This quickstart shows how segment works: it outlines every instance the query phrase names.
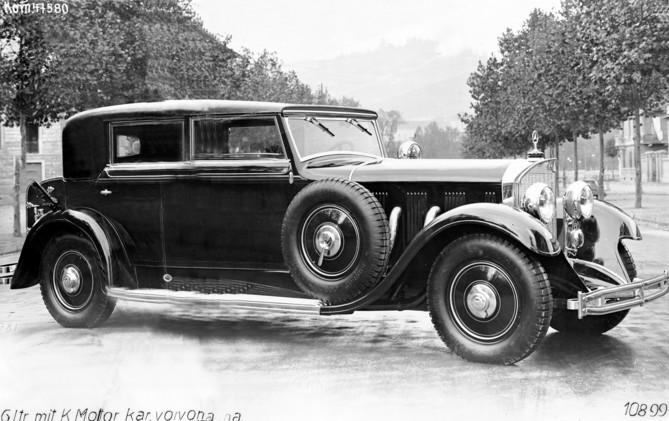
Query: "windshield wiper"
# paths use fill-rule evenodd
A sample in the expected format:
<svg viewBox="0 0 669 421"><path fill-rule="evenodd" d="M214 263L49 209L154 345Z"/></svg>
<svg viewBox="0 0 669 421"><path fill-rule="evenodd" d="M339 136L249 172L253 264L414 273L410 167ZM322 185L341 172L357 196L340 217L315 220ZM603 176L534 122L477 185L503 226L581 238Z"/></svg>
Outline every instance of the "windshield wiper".
<svg viewBox="0 0 669 421"><path fill-rule="evenodd" d="M313 117L305 117L305 120L310 123L316 126L328 134L333 137L335 137L335 134L329 129L315 118Z"/></svg>
<svg viewBox="0 0 669 421"><path fill-rule="evenodd" d="M366 133L371 136L372 134L370 131L363 126L355 119L351 118L347 118L345 121L350 124L358 128L362 131Z"/></svg>

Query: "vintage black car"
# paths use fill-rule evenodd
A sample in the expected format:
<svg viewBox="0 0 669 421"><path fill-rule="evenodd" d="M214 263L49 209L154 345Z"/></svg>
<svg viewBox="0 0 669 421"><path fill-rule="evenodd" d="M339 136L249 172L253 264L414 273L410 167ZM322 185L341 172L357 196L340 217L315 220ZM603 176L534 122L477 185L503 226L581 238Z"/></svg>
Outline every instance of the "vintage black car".
<svg viewBox="0 0 669 421"><path fill-rule="evenodd" d="M616 207L593 199L589 186L579 181L569 187L563 199L554 198L555 168L553 160L428 160L388 158L372 111L341 107L204 100L188 100L115 106L82 112L67 121L63 130L63 177L30 185L27 195L29 233L10 287L23 289L39 283L46 306L56 321L67 327L93 327L108 319L119 299L332 315L364 310L427 310L440 337L456 354L473 361L510 364L523 359L537 348L550 326L560 331L599 334L619 324L629 311L668 292L668 273L646 280L637 279L634 262L622 240L642 238L635 222ZM417 158L421 151L414 143L401 146L400 158Z"/></svg>

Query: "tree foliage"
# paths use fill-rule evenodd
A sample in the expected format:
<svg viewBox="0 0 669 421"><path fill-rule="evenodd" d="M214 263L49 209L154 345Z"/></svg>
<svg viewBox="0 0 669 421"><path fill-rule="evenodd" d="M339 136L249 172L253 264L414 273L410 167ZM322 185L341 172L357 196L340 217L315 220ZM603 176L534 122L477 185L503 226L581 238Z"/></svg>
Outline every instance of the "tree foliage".
<svg viewBox="0 0 669 421"><path fill-rule="evenodd" d="M322 85L315 93L292 72L285 71L276 54L265 51L258 55L247 50L237 53L228 47L230 39L211 34L204 29L189 0L70 0L68 13L51 14L15 12L10 8L2 8L0 20L0 115L5 125L21 126L22 148L17 175L25 165L26 157L25 127L27 123L48 124L86 109L123 103L182 98L216 98L283 102L358 105L353 98L334 99ZM15 235L20 235L19 179L15 176Z"/></svg>
<svg viewBox="0 0 669 421"><path fill-rule="evenodd" d="M442 129L435 121L431 121L425 128L419 127L417 128L413 138L421 147L426 158L436 158L449 159L461 157L461 144L462 134L458 129L448 126Z"/></svg>
<svg viewBox="0 0 669 421"><path fill-rule="evenodd" d="M574 140L579 134L600 133L600 181L604 177L604 132L619 125L627 116L635 116L639 124L639 114L650 114L669 97L669 27L659 19L658 12L663 10L663 0L565 0L558 15L534 10L518 33L508 31L499 38L499 54L480 64L468 81L473 101L472 112L460 117L466 125L468 139L463 144L464 155L471 157L497 157L522 154L529 149L529 135L534 129L539 132L545 143L556 145L565 140ZM636 125L637 206L640 206L640 124Z"/></svg>
<svg viewBox="0 0 669 421"><path fill-rule="evenodd" d="M631 116L635 119L634 149L636 194L635 207L642 207L641 168L641 115L651 115L664 103L669 99L669 25L662 21L658 12L664 10L664 0L646 0L631 2L624 0L572 0L564 4L565 14L574 24L578 36L582 41L581 54L590 58L589 66L584 69L588 75L588 80L626 116ZM603 139L600 134L601 160L600 180L603 176L603 162L604 148ZM605 109L601 115L612 114Z"/></svg>
<svg viewBox="0 0 669 421"><path fill-rule="evenodd" d="M387 153L391 156L396 156L399 146L398 142L395 141L395 136L397 132L399 125L405 122L400 111L394 110L387 111L380 109L377 114L378 114L377 122L381 136L385 144Z"/></svg>
<svg viewBox="0 0 669 421"><path fill-rule="evenodd" d="M575 54L575 44L562 19L552 14L534 10L519 33L508 31L499 38L500 57L490 57L486 64L480 64L476 72L470 76L469 85L474 102L472 106L474 114L461 116L467 127L468 139L463 146L465 155L475 157L497 157L513 155L523 155L531 146L531 133L537 129L543 141L542 145L573 139L576 134L587 134L587 126L583 121L583 114L576 109L582 102L587 84L579 72Z"/></svg>

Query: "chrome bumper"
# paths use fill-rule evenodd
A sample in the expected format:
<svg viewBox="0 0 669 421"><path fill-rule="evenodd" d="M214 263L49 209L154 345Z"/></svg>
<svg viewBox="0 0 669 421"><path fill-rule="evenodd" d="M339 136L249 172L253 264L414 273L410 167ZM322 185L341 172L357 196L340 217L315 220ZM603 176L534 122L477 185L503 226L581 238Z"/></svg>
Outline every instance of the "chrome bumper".
<svg viewBox="0 0 669 421"><path fill-rule="evenodd" d="M663 274L646 280L641 280L636 277L634 282L622 285L607 287L603 287L587 293L579 292L577 298L567 300L567 310L578 310L578 318L581 319L586 316L593 315L602 315L616 312L632 308L638 306L642 306L646 303L657 299L663 296L669 292L669 273L665 270Z"/></svg>

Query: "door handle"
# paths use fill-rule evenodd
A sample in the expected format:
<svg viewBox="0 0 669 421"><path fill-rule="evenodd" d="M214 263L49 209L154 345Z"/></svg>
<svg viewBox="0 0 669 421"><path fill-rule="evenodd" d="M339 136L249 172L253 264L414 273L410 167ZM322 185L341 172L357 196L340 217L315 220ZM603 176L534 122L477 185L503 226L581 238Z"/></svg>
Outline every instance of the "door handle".
<svg viewBox="0 0 669 421"><path fill-rule="evenodd" d="M110 195L113 193L110 190L106 189L100 191L100 194L106 196Z"/></svg>

